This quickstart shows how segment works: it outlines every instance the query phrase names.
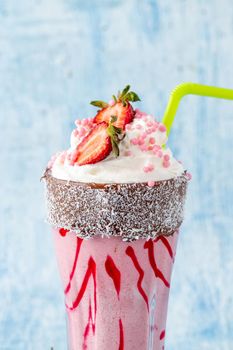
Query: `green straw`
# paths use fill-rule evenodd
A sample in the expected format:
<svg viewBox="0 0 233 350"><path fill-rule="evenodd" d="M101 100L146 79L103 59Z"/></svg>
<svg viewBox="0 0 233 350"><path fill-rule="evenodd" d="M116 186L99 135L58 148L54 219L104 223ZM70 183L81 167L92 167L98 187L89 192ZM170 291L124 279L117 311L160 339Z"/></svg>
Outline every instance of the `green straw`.
<svg viewBox="0 0 233 350"><path fill-rule="evenodd" d="M182 83L175 88L172 92L169 99L162 121L162 122L166 127L167 131L167 135L169 135L176 113L181 99L187 95L195 95L211 97L224 99L233 100L233 89L227 89L218 87L210 86L194 83Z"/></svg>

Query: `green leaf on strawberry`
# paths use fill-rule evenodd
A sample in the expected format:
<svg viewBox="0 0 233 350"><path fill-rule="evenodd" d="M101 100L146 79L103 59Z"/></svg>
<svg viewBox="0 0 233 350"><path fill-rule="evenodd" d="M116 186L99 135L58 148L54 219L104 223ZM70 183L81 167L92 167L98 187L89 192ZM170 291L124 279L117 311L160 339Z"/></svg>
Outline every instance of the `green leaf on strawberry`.
<svg viewBox="0 0 233 350"><path fill-rule="evenodd" d="M106 102L98 100L94 101L91 101L90 104L97 107L104 108L108 107L108 104Z"/></svg>

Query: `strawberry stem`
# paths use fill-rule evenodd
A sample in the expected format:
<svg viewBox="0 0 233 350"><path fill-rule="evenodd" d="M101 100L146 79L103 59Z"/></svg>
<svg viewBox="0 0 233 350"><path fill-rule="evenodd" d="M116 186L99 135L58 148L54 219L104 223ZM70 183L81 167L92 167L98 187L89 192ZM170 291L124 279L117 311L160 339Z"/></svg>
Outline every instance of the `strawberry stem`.
<svg viewBox="0 0 233 350"><path fill-rule="evenodd" d="M128 105L126 104L129 102L133 102L140 101L140 99L138 95L135 92L131 91L130 90L130 85L126 85L126 86L122 91L118 91L117 97L114 95L112 95L112 97L115 102L115 103L122 102L122 103L124 107ZM109 107L109 104L103 101L95 100L90 102L91 105L101 108L101 109Z"/></svg>
<svg viewBox="0 0 233 350"><path fill-rule="evenodd" d="M117 116L113 116L115 115L111 116L110 122L108 128L107 127L107 132L111 140L112 150L115 156L118 157L120 153L119 151L119 147L118 145L122 139L118 136L122 134L122 129L117 127L112 124L117 121Z"/></svg>

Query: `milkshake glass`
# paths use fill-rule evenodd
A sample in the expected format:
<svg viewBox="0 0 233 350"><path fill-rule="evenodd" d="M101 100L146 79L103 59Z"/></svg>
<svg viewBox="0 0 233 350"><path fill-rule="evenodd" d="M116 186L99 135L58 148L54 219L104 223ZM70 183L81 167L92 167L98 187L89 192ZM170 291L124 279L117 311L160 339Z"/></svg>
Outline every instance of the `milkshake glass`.
<svg viewBox="0 0 233 350"><path fill-rule="evenodd" d="M181 164L176 161L169 150L162 147L166 140L166 131L161 123L155 122L150 115L136 111L134 117L125 129L125 136L120 145L120 155L117 159L110 157L97 163L79 166L72 164L72 152L76 152L82 139L76 131L77 137L72 133L70 150L58 154L46 171L45 176L47 194L48 220L53 227L53 233L58 264L64 292L67 315L68 343L68 350L164 350L167 309L172 269L174 262L179 229L183 219L183 211L188 177ZM134 141L135 133L140 135L146 132L148 128L153 130L144 137L146 148ZM77 123L77 129L86 126L86 135L94 127L90 121Z"/></svg>

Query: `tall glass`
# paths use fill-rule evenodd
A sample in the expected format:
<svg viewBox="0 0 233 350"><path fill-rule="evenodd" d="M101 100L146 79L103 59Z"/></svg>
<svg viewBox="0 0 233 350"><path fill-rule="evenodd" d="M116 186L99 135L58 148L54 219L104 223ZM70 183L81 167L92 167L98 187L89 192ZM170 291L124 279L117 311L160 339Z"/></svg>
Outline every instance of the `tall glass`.
<svg viewBox="0 0 233 350"><path fill-rule="evenodd" d="M187 182L186 174L173 179L155 182L152 188L146 183L122 184L104 184L82 183L55 179L49 172L45 175L47 188L48 221L52 224L57 258L65 296L65 305L67 309L69 350L164 350L167 309L171 275L175 257L178 231L182 221Z"/></svg>

